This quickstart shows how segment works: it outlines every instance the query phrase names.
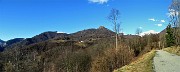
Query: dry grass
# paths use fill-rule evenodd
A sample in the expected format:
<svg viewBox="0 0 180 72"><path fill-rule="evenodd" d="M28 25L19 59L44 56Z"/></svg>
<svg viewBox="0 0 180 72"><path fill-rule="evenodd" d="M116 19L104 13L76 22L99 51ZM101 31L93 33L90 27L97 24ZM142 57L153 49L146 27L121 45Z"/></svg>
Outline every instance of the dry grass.
<svg viewBox="0 0 180 72"><path fill-rule="evenodd" d="M163 49L163 50L173 54L179 55L180 57L180 47L170 47Z"/></svg>
<svg viewBox="0 0 180 72"><path fill-rule="evenodd" d="M81 47L86 47L86 44L83 42L78 42L75 44Z"/></svg>
<svg viewBox="0 0 180 72"><path fill-rule="evenodd" d="M153 63L152 65L153 61L153 57L155 56L155 50L150 51L152 52L147 53L141 57L139 58L135 61L130 64L123 67L114 71L115 72L153 72Z"/></svg>

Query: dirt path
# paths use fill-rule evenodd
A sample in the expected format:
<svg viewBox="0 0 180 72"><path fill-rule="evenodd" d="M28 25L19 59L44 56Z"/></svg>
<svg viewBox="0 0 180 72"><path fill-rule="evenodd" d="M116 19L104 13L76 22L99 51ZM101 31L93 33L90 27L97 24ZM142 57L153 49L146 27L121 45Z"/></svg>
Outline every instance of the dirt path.
<svg viewBox="0 0 180 72"><path fill-rule="evenodd" d="M159 50L157 50L156 55L154 58L153 63L154 61L154 71L157 72L180 72L180 56L179 56L172 54L169 53L165 51Z"/></svg>

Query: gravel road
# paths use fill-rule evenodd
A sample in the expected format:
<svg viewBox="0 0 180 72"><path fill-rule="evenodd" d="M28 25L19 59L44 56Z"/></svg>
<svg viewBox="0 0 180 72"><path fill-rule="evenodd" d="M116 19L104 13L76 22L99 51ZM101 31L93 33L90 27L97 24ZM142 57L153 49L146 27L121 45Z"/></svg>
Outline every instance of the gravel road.
<svg viewBox="0 0 180 72"><path fill-rule="evenodd" d="M157 72L180 72L180 56L178 56L174 54L169 53L165 51L159 50L157 50L156 54L153 60L154 64L154 71Z"/></svg>

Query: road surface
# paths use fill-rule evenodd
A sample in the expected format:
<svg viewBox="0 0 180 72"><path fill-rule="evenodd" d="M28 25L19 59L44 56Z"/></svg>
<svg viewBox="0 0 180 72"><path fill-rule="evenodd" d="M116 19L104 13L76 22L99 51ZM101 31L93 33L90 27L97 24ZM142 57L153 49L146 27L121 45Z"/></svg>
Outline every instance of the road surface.
<svg viewBox="0 0 180 72"><path fill-rule="evenodd" d="M169 53L165 51L159 50L157 50L156 54L153 60L154 66L154 71L157 72L180 72L180 56L178 56L174 54Z"/></svg>

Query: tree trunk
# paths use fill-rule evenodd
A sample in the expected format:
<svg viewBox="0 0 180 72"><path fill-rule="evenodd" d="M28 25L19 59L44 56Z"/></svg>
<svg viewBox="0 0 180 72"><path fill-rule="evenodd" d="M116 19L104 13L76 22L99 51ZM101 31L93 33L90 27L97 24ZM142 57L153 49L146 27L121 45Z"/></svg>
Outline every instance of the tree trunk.
<svg viewBox="0 0 180 72"><path fill-rule="evenodd" d="M118 34L116 34L116 53L118 49L117 50L118 46Z"/></svg>

